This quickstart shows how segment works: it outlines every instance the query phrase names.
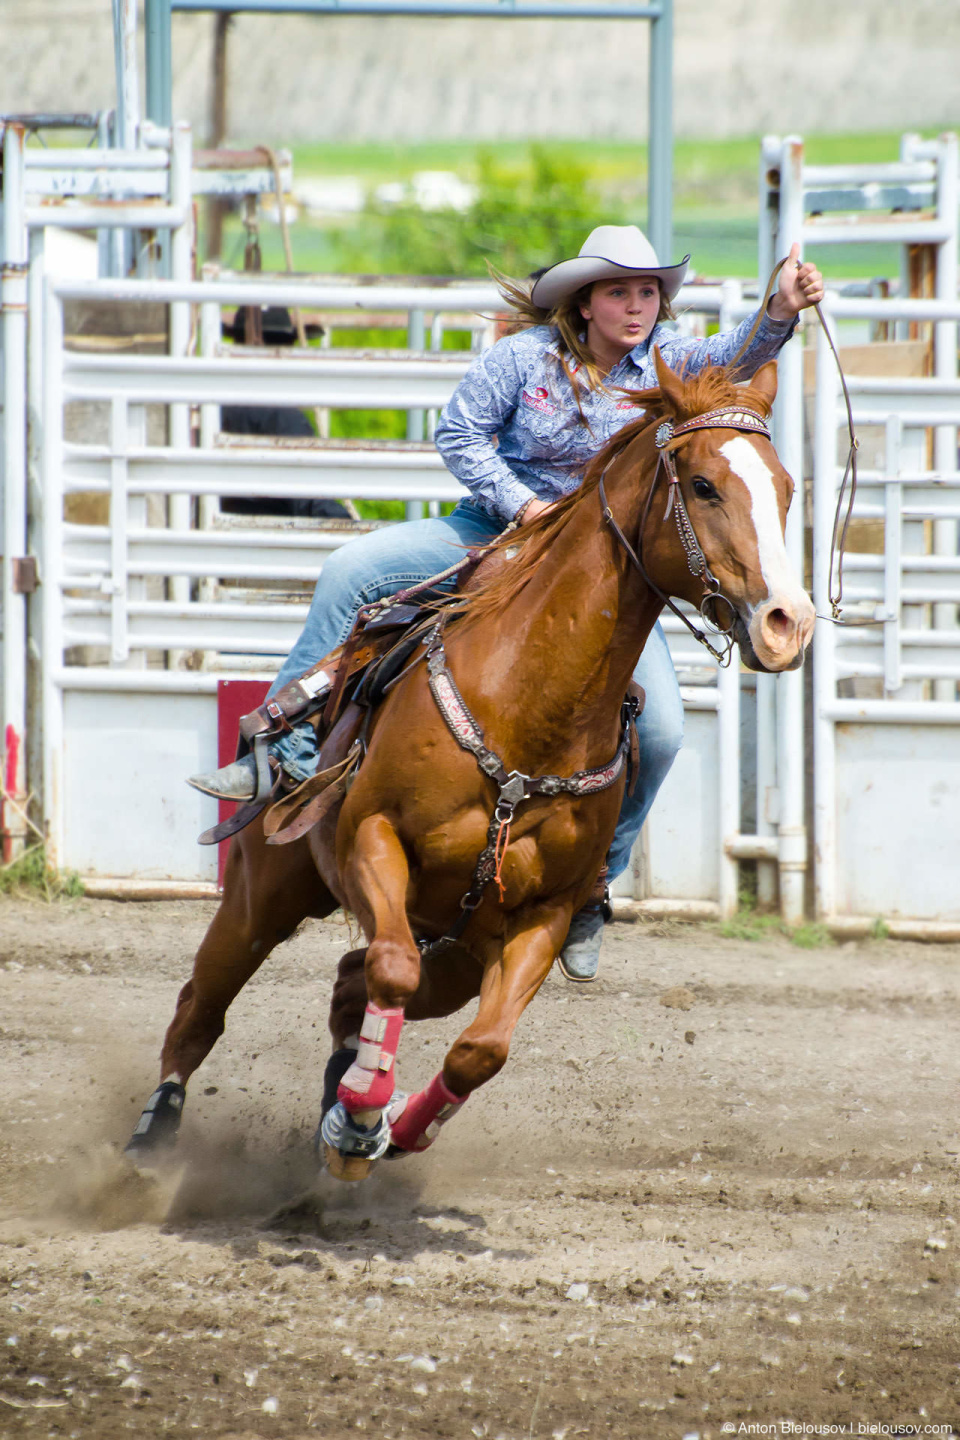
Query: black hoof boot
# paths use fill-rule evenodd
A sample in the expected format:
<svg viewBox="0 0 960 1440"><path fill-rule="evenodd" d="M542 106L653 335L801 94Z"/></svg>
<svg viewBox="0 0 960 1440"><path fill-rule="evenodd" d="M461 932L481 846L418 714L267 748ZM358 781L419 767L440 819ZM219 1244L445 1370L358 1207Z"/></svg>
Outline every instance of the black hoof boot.
<svg viewBox="0 0 960 1440"><path fill-rule="evenodd" d="M325 1116L338 1102L338 1087L344 1076L357 1057L357 1049L342 1048L333 1052L327 1061L324 1077L324 1085L320 1119L313 1141L314 1151L320 1156L322 1144L321 1129Z"/></svg>
<svg viewBox="0 0 960 1440"><path fill-rule="evenodd" d="M124 1153L136 1162L144 1161L170 1151L174 1145L179 1127L185 1096L185 1086L173 1081L166 1081L151 1095L140 1117Z"/></svg>

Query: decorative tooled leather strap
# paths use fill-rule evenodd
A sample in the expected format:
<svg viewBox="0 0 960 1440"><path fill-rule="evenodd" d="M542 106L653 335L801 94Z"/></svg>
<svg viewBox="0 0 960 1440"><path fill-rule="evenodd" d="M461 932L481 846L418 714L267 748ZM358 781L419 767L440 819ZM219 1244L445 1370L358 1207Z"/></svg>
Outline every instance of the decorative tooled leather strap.
<svg viewBox="0 0 960 1440"><path fill-rule="evenodd" d="M474 755L481 770L498 784L499 794L488 828L485 846L477 860L469 889L460 901L460 915L448 931L435 941L420 941L422 955L436 955L455 943L463 933L490 882L498 878L509 835L509 828L517 808L532 796L587 795L607 789L618 780L624 769L630 749L629 736L633 720L642 707L638 697L628 696L622 709L623 733L617 752L608 764L569 776L528 776L516 770L508 772L500 756L486 746L483 731L461 696L448 666L443 643L441 621L427 647L428 682L436 704L458 744Z"/></svg>
<svg viewBox="0 0 960 1440"><path fill-rule="evenodd" d="M754 411L728 406L709 411L677 424L669 418L660 423L655 433L655 444L659 453L659 463L663 465L668 480L668 497L664 520L673 512L690 571L697 578L705 577L715 594L720 592L719 583L713 575L698 541L687 511L680 486L674 455L676 448L690 434L698 430L714 428L730 428L742 432L758 433L770 439L770 432L764 417Z"/></svg>

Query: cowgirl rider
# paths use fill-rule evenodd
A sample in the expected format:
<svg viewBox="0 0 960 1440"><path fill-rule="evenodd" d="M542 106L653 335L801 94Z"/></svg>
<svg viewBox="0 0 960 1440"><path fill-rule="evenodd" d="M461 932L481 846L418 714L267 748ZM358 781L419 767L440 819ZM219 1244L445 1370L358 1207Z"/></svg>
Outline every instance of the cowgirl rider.
<svg viewBox="0 0 960 1440"><path fill-rule="evenodd" d="M501 290L516 319L517 329L477 357L441 415L434 441L449 470L470 492L449 516L397 524L364 535L335 551L323 565L304 630L275 679L270 694L301 675L347 638L359 608L440 572L461 558L464 550L490 542L514 519L524 525L578 486L588 462L637 411L621 392L657 385L651 350L657 344L668 366L690 372L731 361L754 323L751 315L734 330L701 339L678 336L667 324L690 259L663 267L648 240L636 226L600 226L587 237L579 254L542 272L531 289L505 281ZM607 862L611 881L626 868L633 845L682 741L683 713L677 680L662 630L657 623L640 658L634 677L646 692L646 705L637 723L641 765L634 796L624 798ZM823 297L822 276L813 264L788 263L780 272L779 285L737 370L744 380L778 353L795 329L798 312ZM597 973L604 920L603 906L590 905L574 916L559 962L568 980L590 981ZM313 774L317 761L316 736L310 723L301 724L271 744L270 751L290 779L298 783ZM255 790L254 760L248 756L209 775L191 777L191 785L227 800L250 800Z"/></svg>

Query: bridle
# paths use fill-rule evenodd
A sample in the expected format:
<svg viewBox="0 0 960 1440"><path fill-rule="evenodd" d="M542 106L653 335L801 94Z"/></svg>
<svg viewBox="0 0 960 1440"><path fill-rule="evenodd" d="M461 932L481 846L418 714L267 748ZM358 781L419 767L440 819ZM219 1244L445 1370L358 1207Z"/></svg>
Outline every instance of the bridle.
<svg viewBox="0 0 960 1440"><path fill-rule="evenodd" d="M658 460L639 526L636 551L630 543L609 508L604 483L606 470L601 474L598 487L604 521L609 525L633 565L649 587L682 622L694 637L707 648L721 666L729 666L735 641L734 629L738 616L737 608L722 592L719 580L712 572L695 532L686 507L675 462L675 452L688 436L698 430L720 428L759 434L771 439L766 419L754 411L731 405L706 412L678 424L667 418L657 426L654 438L658 453ZM642 540L661 469L666 477L668 496L663 520L668 521L672 511L691 574L702 581L705 592L699 606L700 617L709 630L696 627L650 576L642 560ZM717 602L723 602L730 610L730 624L722 628L715 619Z"/></svg>

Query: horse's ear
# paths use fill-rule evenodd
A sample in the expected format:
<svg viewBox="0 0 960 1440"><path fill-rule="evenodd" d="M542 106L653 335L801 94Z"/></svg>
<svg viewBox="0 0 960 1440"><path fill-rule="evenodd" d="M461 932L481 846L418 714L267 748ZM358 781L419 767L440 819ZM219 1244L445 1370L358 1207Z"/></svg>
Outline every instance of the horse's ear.
<svg viewBox="0 0 960 1440"><path fill-rule="evenodd" d="M771 360L762 366L756 373L751 382L750 387L759 397L765 406L767 413L771 411L777 392L778 373L776 360Z"/></svg>
<svg viewBox="0 0 960 1440"><path fill-rule="evenodd" d="M662 357L659 346L654 346L653 357L662 399L667 406L676 412L680 407L684 390L683 382L670 368Z"/></svg>

